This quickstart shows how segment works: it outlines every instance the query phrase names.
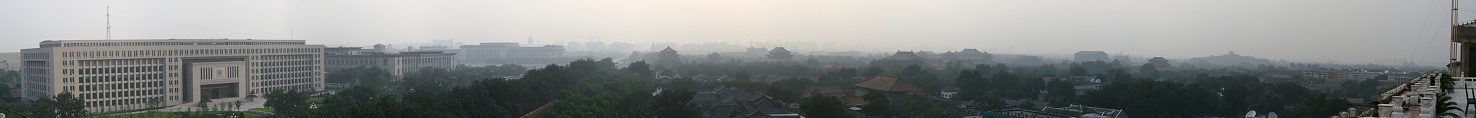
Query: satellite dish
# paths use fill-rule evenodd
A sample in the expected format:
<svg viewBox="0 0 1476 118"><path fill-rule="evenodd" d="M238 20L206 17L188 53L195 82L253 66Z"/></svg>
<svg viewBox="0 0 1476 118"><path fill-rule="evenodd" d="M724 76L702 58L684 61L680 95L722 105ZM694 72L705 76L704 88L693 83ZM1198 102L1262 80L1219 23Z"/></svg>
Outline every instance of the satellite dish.
<svg viewBox="0 0 1476 118"><path fill-rule="evenodd" d="M1278 118L1277 114L1274 112L1270 112L1267 114L1267 118Z"/></svg>
<svg viewBox="0 0 1476 118"><path fill-rule="evenodd" d="M1253 110L1249 111L1248 113L1246 113L1245 117L1247 117L1247 118L1256 116L1256 112Z"/></svg>

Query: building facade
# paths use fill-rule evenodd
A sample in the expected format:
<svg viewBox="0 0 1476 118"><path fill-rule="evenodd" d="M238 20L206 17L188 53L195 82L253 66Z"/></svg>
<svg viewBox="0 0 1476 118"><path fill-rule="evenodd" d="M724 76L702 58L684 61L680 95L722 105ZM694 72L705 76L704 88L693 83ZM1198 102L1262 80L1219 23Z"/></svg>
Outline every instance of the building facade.
<svg viewBox="0 0 1476 118"><path fill-rule="evenodd" d="M206 99L235 98L253 95L262 95L269 91L282 90L323 91L323 45L308 45L302 40L256 40L196 39L156 39L151 40L75 40L43 41L38 48L23 49L22 87L20 97L31 100L52 96L65 92L69 92L83 99L87 110L91 112L105 112L144 109L151 107L170 106L191 103Z"/></svg>
<svg viewBox="0 0 1476 118"><path fill-rule="evenodd" d="M437 68L450 70L454 69L457 63L456 58L456 53L446 53L438 51L417 51L393 53L365 53L356 51L360 47L340 47L338 48L327 48L330 52L325 53L325 70L330 72L345 69L358 67L362 66L367 67L377 67L393 73L390 74L396 78L403 77L404 73L415 72L422 68Z"/></svg>
<svg viewBox="0 0 1476 118"><path fill-rule="evenodd" d="M21 53L17 52L6 52L4 53L0 53L0 70L17 70L21 67L20 62L21 64Z"/></svg>
<svg viewBox="0 0 1476 118"><path fill-rule="evenodd" d="M554 45L547 45L540 47L522 47L517 43L482 43L478 45L468 45L460 46L461 61L471 63L513 62L531 60L541 60L562 58L565 51L564 46Z"/></svg>

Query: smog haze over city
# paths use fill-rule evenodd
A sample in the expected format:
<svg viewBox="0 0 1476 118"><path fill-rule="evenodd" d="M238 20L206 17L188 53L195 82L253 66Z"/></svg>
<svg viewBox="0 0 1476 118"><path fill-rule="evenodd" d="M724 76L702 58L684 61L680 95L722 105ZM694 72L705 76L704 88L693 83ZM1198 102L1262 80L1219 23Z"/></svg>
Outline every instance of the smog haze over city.
<svg viewBox="0 0 1476 118"><path fill-rule="evenodd" d="M1081 50L1095 50L1139 56L1179 59L1223 54L1230 51L1262 58L1304 62L1364 64L1368 63L1396 65L1409 61L1428 66L1445 65L1449 52L1445 42L1450 31L1441 24L1449 24L1447 1L1335 0L1218 0L1202 1L1168 0L1042 1L976 0L901 1L877 0L720 0L716 1L640 0L549 0L528 1L508 0L469 1L438 0L424 1L364 0L334 0L292 1L288 0L168 1L96 0L60 1L0 0L0 39L11 43L1 44L7 51L30 47L41 40L106 39L106 7L110 7L114 39L207 38L295 39L333 46L367 46L376 43L407 43L449 39L463 43L506 42L525 43L530 35L540 43L603 41L649 45L653 43L708 43L725 42L737 45L768 41L795 41L862 45L849 50L876 52L919 50L939 51L975 48L993 53L1066 55ZM810 47L786 47L803 50ZM1461 17L1470 20L1475 14Z"/></svg>
<svg viewBox="0 0 1476 118"><path fill-rule="evenodd" d="M0 118L513 118L1115 118L1299 118L1428 117L1451 118L1476 116L1469 107L1476 99L1476 17L1476 4L1437 0L0 0Z"/></svg>

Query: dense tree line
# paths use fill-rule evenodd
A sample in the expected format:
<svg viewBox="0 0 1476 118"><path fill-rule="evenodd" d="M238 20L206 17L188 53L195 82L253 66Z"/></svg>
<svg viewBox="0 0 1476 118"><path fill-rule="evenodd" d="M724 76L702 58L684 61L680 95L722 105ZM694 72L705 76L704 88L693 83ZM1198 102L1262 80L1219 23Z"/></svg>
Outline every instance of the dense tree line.
<svg viewBox="0 0 1476 118"><path fill-rule="evenodd" d="M1336 113L1338 109L1345 109L1351 106L1347 102L1330 97L1323 93L1308 90L1300 85L1288 83L1262 83L1256 77L1247 75L1235 75L1231 76L1207 76L1197 79L1191 83L1182 83L1144 79L1117 79L1097 90L1078 97L1079 104L1101 107L1127 109L1128 114L1134 117L1190 117L1213 116L1238 116L1252 110L1260 112L1276 112L1286 116L1323 117L1331 113Z"/></svg>
<svg viewBox="0 0 1476 118"><path fill-rule="evenodd" d="M395 86L366 86L361 84L325 97L318 109L307 109L305 101L307 93L287 91L272 92L267 95L268 102L267 106L276 110L278 116L289 117L358 118L393 117L519 117L563 96L560 91L568 90L581 80L607 77L603 74L613 70L613 63L608 59L597 61L589 59L581 59L566 65L549 65L542 68L528 70L521 79L502 79L499 74L488 72L500 70L518 70L511 66L483 67L461 67L455 70L435 69L426 68L414 73L407 73L400 84Z"/></svg>
<svg viewBox="0 0 1476 118"><path fill-rule="evenodd" d="M6 103L0 102L0 113L5 113L9 117L23 117L46 118L77 118L86 117L91 114L85 110L85 104L84 99L74 95L69 92L64 92L51 97L41 97L36 100L31 102L13 103Z"/></svg>

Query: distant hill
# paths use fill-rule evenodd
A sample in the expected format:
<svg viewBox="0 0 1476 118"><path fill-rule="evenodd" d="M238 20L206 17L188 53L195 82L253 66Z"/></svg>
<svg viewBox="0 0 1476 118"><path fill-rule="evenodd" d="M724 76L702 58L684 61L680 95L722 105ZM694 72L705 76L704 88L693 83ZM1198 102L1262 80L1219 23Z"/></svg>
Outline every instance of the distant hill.
<svg viewBox="0 0 1476 118"><path fill-rule="evenodd" d="M1224 55L1219 55L1204 57L1196 57L1188 59L1184 63L1202 66L1247 66L1268 65L1272 65L1277 63L1277 61L1266 59L1257 58L1249 56L1244 56L1236 54L1234 52L1230 52Z"/></svg>

